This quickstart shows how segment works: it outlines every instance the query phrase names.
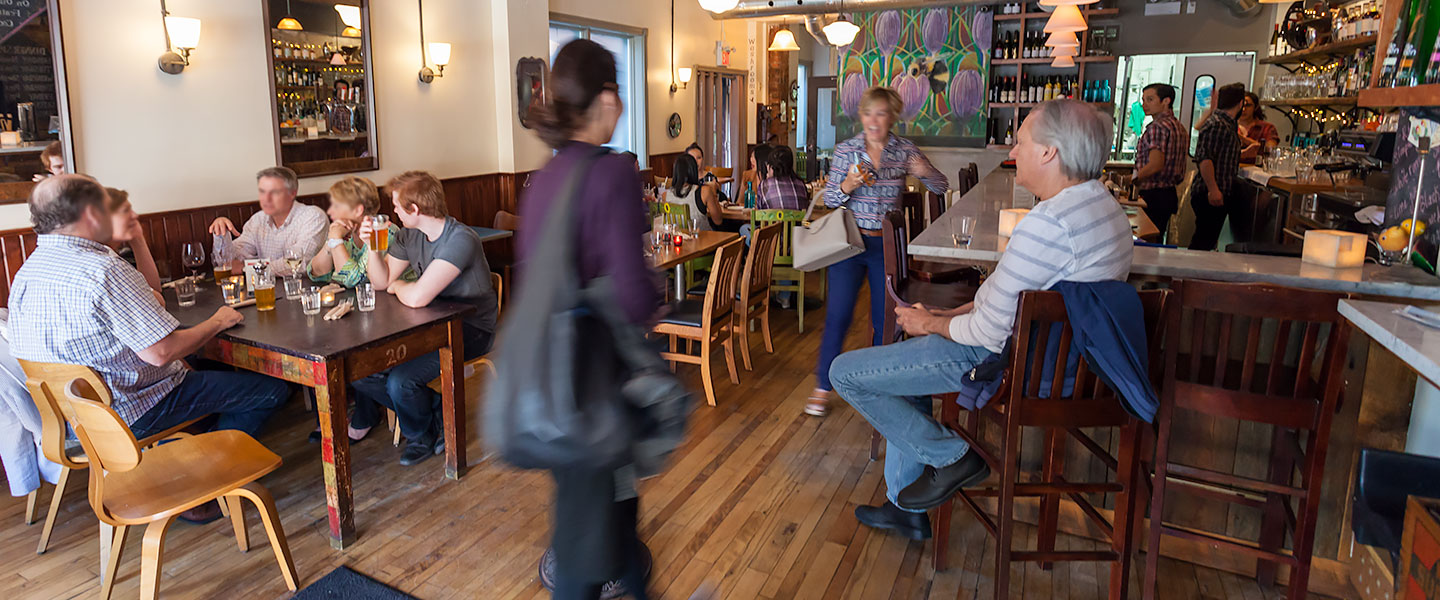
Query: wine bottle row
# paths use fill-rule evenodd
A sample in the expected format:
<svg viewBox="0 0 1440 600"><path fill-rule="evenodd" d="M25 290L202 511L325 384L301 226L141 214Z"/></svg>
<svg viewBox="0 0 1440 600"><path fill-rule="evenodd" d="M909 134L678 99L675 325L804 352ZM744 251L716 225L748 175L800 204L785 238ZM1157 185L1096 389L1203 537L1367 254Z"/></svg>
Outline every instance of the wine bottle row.
<svg viewBox="0 0 1440 600"><path fill-rule="evenodd" d="M1035 76L1021 75L1017 84L1016 77L996 77L992 79L989 97L990 103L1035 103L1061 98L1078 99L1087 102L1103 103L1113 101L1113 89L1109 80L1097 80L1087 81L1081 86L1076 77L1056 76Z"/></svg>

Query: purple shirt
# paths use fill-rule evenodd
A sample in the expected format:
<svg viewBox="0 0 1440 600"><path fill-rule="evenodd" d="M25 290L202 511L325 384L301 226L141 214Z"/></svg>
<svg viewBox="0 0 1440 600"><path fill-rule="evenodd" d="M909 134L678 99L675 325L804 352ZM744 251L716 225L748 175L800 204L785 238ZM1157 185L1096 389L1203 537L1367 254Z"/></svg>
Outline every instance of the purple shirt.
<svg viewBox="0 0 1440 600"><path fill-rule="evenodd" d="M595 160L571 205L571 210L578 211L578 242L576 246L580 277L584 283L601 276L612 277L617 299L625 315L635 324L647 323L660 304L661 294L643 253L643 234L649 230L639 178L632 159L611 152ZM522 193L519 205L520 226L517 234L518 278L524 278L527 266L525 262L540 239L545 220L577 161L597 147L578 142L573 142L557 153L542 169L531 175L529 187Z"/></svg>

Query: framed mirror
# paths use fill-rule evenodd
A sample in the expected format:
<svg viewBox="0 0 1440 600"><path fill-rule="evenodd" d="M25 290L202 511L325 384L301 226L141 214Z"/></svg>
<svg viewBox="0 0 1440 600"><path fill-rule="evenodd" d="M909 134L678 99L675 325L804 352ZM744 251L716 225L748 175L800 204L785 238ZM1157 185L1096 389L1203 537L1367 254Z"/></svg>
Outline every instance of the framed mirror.
<svg viewBox="0 0 1440 600"><path fill-rule="evenodd" d="M375 119L369 0L263 0L271 75L270 82L277 163L292 169L301 177L374 170L379 168Z"/></svg>
<svg viewBox="0 0 1440 600"><path fill-rule="evenodd" d="M0 204L25 203L37 177L48 176L53 172L74 172L75 158L69 113L58 0L0 0Z"/></svg>

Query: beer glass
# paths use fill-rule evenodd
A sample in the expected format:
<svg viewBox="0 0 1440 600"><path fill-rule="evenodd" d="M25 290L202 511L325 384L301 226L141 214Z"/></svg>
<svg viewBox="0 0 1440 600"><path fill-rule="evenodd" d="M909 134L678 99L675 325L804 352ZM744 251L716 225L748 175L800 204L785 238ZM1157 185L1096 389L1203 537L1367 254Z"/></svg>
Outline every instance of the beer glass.
<svg viewBox="0 0 1440 600"><path fill-rule="evenodd" d="M257 270L255 282L255 292L256 307L258 311L270 311L275 309L276 305L275 274L268 269Z"/></svg>
<svg viewBox="0 0 1440 600"><path fill-rule="evenodd" d="M369 218L372 225L372 229L365 241L368 248L374 251L382 253L388 251L388 231L389 219L384 215L376 215Z"/></svg>
<svg viewBox="0 0 1440 600"><path fill-rule="evenodd" d="M212 254L212 262L215 281L218 283L228 278L232 275L232 267L227 246L215 245ZM215 236L218 241L219 236Z"/></svg>

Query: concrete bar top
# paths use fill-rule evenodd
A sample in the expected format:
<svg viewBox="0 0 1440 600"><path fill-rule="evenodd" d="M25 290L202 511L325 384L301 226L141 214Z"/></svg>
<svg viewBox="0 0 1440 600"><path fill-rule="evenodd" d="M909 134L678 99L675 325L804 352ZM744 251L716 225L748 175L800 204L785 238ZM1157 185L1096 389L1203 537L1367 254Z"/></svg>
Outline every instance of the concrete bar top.
<svg viewBox="0 0 1440 600"><path fill-rule="evenodd" d="M1440 330L1432 329L1395 313L1405 305L1373 301L1351 300L1340 300L1338 310L1340 314L1376 342L1394 354L1432 384L1440 381Z"/></svg>
<svg viewBox="0 0 1440 600"><path fill-rule="evenodd" d="M1146 247L1136 247L1131 275L1243 282L1264 282L1295 287L1418 300L1440 300L1440 279L1411 267L1384 267L1373 264L1347 269L1335 269L1304 263L1298 258ZM996 169L987 175L909 245L911 255L941 262L996 263L1003 252L1004 239L998 235L999 211L1004 208L1031 208L1035 197L1014 184L1014 170ZM977 219L971 244L958 247L951 237L963 215Z"/></svg>

